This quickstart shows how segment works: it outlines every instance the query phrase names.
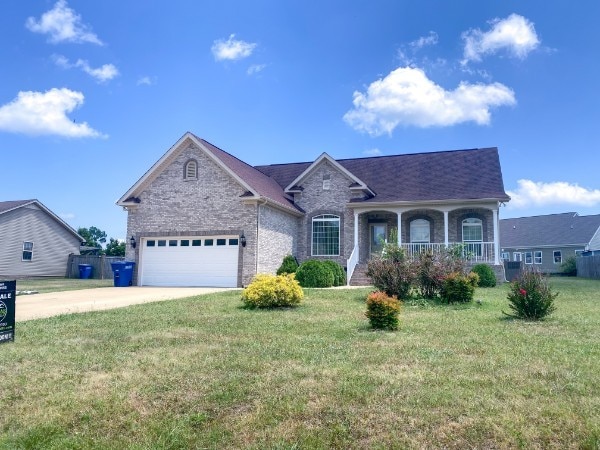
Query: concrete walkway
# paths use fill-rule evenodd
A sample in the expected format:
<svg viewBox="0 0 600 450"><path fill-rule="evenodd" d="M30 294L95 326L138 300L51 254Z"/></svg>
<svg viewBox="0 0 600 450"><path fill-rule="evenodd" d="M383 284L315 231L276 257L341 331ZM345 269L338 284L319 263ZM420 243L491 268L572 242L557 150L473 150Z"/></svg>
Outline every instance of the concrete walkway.
<svg viewBox="0 0 600 450"><path fill-rule="evenodd" d="M17 295L15 305L16 322L55 316L62 314L77 313L117 308L132 305L187 297L229 290L233 288L186 288L136 287L108 287L100 288L27 295Z"/></svg>

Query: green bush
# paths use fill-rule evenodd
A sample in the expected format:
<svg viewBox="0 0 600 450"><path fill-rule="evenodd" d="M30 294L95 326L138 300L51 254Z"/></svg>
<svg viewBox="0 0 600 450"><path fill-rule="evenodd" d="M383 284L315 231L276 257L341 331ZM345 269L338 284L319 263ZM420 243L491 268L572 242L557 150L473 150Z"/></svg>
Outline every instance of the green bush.
<svg viewBox="0 0 600 450"><path fill-rule="evenodd" d="M515 281L511 283L510 290L508 295L509 305L514 314L506 314L512 317L529 320L540 320L555 311L554 301L559 293L552 293L545 277L537 270L525 270L521 274Z"/></svg>
<svg viewBox="0 0 600 450"><path fill-rule="evenodd" d="M369 260L366 273L376 288L389 296L395 296L402 299L408 298L415 278L414 268L410 261L402 255L400 258L389 259L384 257L374 257Z"/></svg>
<svg viewBox="0 0 600 450"><path fill-rule="evenodd" d="M299 266L296 272L296 278L302 287L313 288L324 288L333 286L335 281L335 276L329 266L322 261L318 260L307 260Z"/></svg>
<svg viewBox="0 0 600 450"><path fill-rule="evenodd" d="M297 262L295 257L291 255L284 256L284 258L282 263L278 269L276 273L280 275L288 273L295 273L299 266Z"/></svg>
<svg viewBox="0 0 600 450"><path fill-rule="evenodd" d="M334 281L333 286L342 286L346 284L346 277L345 272L342 266L338 263L334 261L330 260L324 260L323 263L330 269L334 276Z"/></svg>
<svg viewBox="0 0 600 450"><path fill-rule="evenodd" d="M567 258L566 258L564 262L561 264L561 272L564 274L568 276L577 276L576 258L575 256L571 256Z"/></svg>
<svg viewBox="0 0 600 450"><path fill-rule="evenodd" d="M496 286L496 277L494 272L490 266L486 264L477 264L470 270L475 273L479 276L479 280L478 287L492 287Z"/></svg>
<svg viewBox="0 0 600 450"><path fill-rule="evenodd" d="M369 294L367 301L367 311L365 314L369 320L372 328L376 329L397 330L399 321L398 317L401 305L397 298L388 296L383 292L380 291Z"/></svg>
<svg viewBox="0 0 600 450"><path fill-rule="evenodd" d="M444 280L442 291L442 299L448 303L467 303L473 300L475 288L479 280L478 274L472 272L467 275L466 276L460 273L455 272L448 275Z"/></svg>
<svg viewBox="0 0 600 450"><path fill-rule="evenodd" d="M277 275L263 274L257 274L248 287L242 291L242 301L246 307L253 308L267 308L276 307L295 306L299 304L304 296L302 289L296 280L294 274Z"/></svg>

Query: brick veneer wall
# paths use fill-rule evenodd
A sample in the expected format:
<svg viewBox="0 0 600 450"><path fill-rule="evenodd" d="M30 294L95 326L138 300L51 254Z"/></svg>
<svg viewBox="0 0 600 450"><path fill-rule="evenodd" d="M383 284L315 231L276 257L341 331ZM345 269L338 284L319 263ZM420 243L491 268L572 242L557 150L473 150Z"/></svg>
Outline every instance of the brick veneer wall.
<svg viewBox="0 0 600 450"><path fill-rule="evenodd" d="M127 237L134 236L139 243L143 237L163 235L168 236L227 234L244 234L248 242L245 248L240 247L240 255L238 271L238 286L247 285L256 271L257 227L257 204L243 204L240 196L245 190L242 186L208 157L203 151L191 144L187 146L181 153L174 152L174 157L157 177L139 194L140 202L137 206L129 208ZM191 180L184 180L184 164L192 159L198 162L198 178ZM139 262L140 245L134 250L127 244L126 259ZM133 279L137 285L137 269Z"/></svg>
<svg viewBox="0 0 600 450"><path fill-rule="evenodd" d="M257 273L275 273L281 264L286 255L297 255L298 232L300 219L267 205L260 205L258 239L259 245Z"/></svg>

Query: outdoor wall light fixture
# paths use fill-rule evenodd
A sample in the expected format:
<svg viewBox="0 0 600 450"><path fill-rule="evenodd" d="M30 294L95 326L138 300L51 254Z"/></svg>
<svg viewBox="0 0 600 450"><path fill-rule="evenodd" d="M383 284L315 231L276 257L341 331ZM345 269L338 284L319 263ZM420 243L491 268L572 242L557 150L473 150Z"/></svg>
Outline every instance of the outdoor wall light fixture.
<svg viewBox="0 0 600 450"><path fill-rule="evenodd" d="M130 239L130 243L131 247L135 249L136 247L136 241L134 236L132 235Z"/></svg>
<svg viewBox="0 0 600 450"><path fill-rule="evenodd" d="M246 247L246 238L244 234L242 232L242 235L240 237L240 242L242 246L242 247Z"/></svg>

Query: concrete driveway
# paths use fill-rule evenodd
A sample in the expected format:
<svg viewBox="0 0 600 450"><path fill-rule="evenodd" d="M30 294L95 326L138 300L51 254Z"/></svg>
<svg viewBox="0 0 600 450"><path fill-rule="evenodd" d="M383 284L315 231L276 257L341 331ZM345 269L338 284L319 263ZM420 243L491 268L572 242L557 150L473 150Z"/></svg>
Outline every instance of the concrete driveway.
<svg viewBox="0 0 600 450"><path fill-rule="evenodd" d="M99 288L17 296L15 304L16 322L34 319L45 318L57 315L110 309L145 303L181 298L229 290L234 288L179 288L171 287L167 288L155 287L108 287Z"/></svg>

